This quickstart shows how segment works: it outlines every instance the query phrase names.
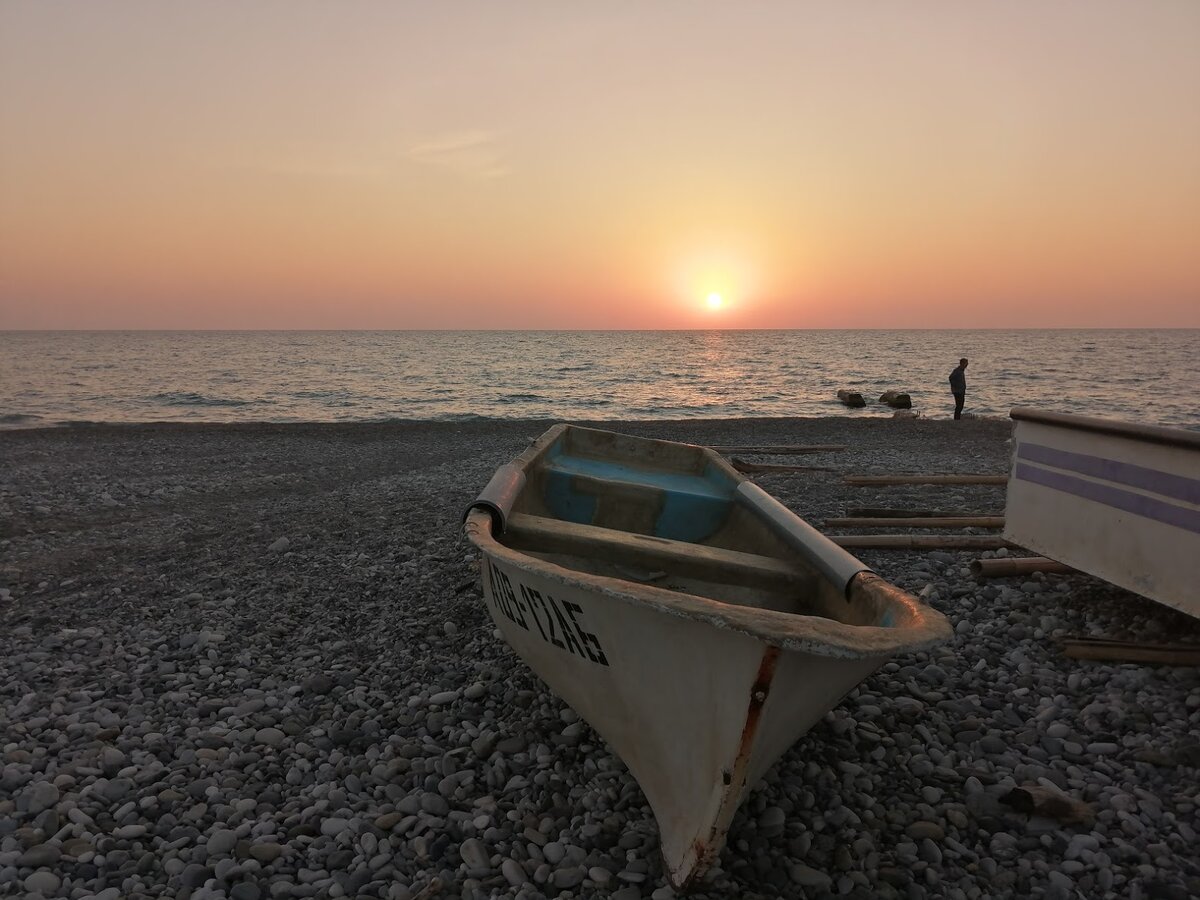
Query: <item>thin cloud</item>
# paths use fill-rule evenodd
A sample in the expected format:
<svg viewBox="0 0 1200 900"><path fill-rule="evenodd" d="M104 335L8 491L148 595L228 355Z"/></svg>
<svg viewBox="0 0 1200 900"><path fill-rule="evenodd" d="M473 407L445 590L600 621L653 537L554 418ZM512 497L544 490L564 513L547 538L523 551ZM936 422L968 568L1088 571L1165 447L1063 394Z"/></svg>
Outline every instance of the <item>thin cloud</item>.
<svg viewBox="0 0 1200 900"><path fill-rule="evenodd" d="M302 178L329 179L373 179L386 175L386 170L384 166L346 161L295 158L274 160L262 167L277 174Z"/></svg>
<svg viewBox="0 0 1200 900"><path fill-rule="evenodd" d="M467 131L440 135L412 146L407 153L409 157L419 163L449 170L463 177L477 179L492 179L506 176L509 171L498 148L496 134L484 131Z"/></svg>

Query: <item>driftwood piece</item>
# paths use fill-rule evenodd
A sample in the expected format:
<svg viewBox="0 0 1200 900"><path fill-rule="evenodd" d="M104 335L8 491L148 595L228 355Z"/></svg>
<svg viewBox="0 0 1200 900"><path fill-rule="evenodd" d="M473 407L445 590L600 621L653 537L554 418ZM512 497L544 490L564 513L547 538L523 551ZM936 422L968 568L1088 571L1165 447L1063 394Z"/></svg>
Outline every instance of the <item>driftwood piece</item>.
<svg viewBox="0 0 1200 900"><path fill-rule="evenodd" d="M1042 557L1015 557L1013 558L979 559L971 562L970 567L975 576L986 578L995 577L1008 577L1031 574L1038 572L1053 574L1067 574L1076 571L1060 562Z"/></svg>
<svg viewBox="0 0 1200 900"><path fill-rule="evenodd" d="M783 473L822 472L835 471L833 467L758 463L746 461L734 456L730 461L735 469L743 473Z"/></svg>
<svg viewBox="0 0 1200 900"><path fill-rule="evenodd" d="M861 408L866 406L866 402L860 393L846 390L837 390L837 399L847 406L854 408Z"/></svg>
<svg viewBox="0 0 1200 900"><path fill-rule="evenodd" d="M1053 819L1065 824L1088 824L1094 821L1095 813L1091 806L1085 802L1039 784L1026 784L1013 789L1000 798L1002 802L1021 812Z"/></svg>
<svg viewBox="0 0 1200 900"><path fill-rule="evenodd" d="M827 535L831 541L845 548L894 549L969 549L978 550L997 549L1013 546L1002 538L984 535Z"/></svg>
<svg viewBox="0 0 1200 900"><path fill-rule="evenodd" d="M953 517L922 517L904 518L882 517L854 517L834 518L825 520L825 526L832 528L873 528L886 527L897 528L948 529L971 527L999 529L1005 526L1005 517L965 516Z"/></svg>
<svg viewBox="0 0 1200 900"><path fill-rule="evenodd" d="M974 474L935 474L919 475L849 475L844 478L846 484L857 486L918 485L1007 485L1008 475Z"/></svg>
<svg viewBox="0 0 1200 900"><path fill-rule="evenodd" d="M1101 661L1132 662L1189 666L1200 666L1200 645L1150 643L1146 642L1088 638L1064 638L1061 642L1064 654L1069 658Z"/></svg>
<svg viewBox="0 0 1200 900"><path fill-rule="evenodd" d="M847 445L824 445L716 445L709 448L725 455L737 453L761 455L794 455L844 451L848 449Z"/></svg>

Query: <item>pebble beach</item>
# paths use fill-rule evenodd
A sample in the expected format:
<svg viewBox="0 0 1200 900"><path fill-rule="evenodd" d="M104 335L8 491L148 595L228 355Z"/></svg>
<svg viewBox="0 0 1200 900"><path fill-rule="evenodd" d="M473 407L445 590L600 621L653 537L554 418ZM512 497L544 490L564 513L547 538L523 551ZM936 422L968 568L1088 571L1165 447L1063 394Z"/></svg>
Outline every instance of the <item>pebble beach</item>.
<svg viewBox="0 0 1200 900"><path fill-rule="evenodd" d="M461 512L496 469L552 424L548 421L477 420L372 424L109 425L0 431L0 897L256 899L265 898L668 898L653 815L620 759L499 640L481 597L477 556L460 535ZM742 803L719 861L688 894L696 898L1167 898L1200 897L1200 672L1196 667L1092 662L1066 658L1059 637L1094 636L1200 644L1200 622L1081 574L977 580L967 566L979 551L859 551L866 564L945 614L955 630L950 643L886 662L786 753ZM752 457L761 462L828 464L838 471L753 476L769 492L817 527L852 507L926 507L996 514L1004 509L1003 486L849 487L841 474L1007 472L1010 422L834 418L604 422L624 432L708 445L847 444L847 451L803 458ZM1059 802L1031 811L1012 804L1015 787L1034 787Z"/></svg>

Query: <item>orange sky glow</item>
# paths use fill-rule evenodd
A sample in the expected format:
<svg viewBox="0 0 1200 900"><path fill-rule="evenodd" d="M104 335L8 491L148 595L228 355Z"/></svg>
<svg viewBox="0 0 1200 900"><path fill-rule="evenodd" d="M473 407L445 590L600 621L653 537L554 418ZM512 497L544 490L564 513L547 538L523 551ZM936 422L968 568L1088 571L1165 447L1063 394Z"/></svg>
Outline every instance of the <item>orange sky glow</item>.
<svg viewBox="0 0 1200 900"><path fill-rule="evenodd" d="M0 4L0 328L485 328L1200 327L1200 4L1184 0L1125 2L855 4L836 2L562 4L549 2L401 4L386 2L7 2Z"/></svg>

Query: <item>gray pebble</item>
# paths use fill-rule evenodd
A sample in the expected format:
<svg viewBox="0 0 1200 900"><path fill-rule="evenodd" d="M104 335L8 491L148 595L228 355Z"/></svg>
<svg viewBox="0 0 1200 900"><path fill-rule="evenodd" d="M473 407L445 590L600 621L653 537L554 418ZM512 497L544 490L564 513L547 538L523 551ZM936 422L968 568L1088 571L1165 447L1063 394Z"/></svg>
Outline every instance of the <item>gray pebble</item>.
<svg viewBox="0 0 1200 900"><path fill-rule="evenodd" d="M482 843L477 839L472 838L465 841L460 845L459 852L464 863L470 868L482 869L490 866L490 855Z"/></svg>
<svg viewBox="0 0 1200 900"><path fill-rule="evenodd" d="M585 877L585 870L581 867L576 866L572 867L560 868L553 873L552 880L553 885L560 889L567 889L572 888L582 883Z"/></svg>
<svg viewBox="0 0 1200 900"><path fill-rule="evenodd" d="M303 686L304 690L310 693L321 695L327 694L334 688L334 680L324 673L319 673L311 676L304 681Z"/></svg>
<svg viewBox="0 0 1200 900"><path fill-rule="evenodd" d="M545 844L542 848L542 853L545 859L552 865L558 865L565 857L565 849L562 844L556 841L552 841Z"/></svg>
<svg viewBox="0 0 1200 900"><path fill-rule="evenodd" d="M210 856L227 854L233 850L237 842L237 836L232 830L226 829L217 829L210 834L206 847L207 851Z"/></svg>
<svg viewBox="0 0 1200 900"><path fill-rule="evenodd" d="M19 855L15 861L18 866L35 868L43 866L53 866L58 863L62 855L62 851L57 847L47 844L41 844L30 848Z"/></svg>
<svg viewBox="0 0 1200 900"><path fill-rule="evenodd" d="M513 859L509 858L504 860L501 865L501 872L505 879L513 886L519 886L527 882L528 879L525 871L522 866Z"/></svg>
<svg viewBox="0 0 1200 900"><path fill-rule="evenodd" d="M803 886L815 888L819 890L828 890L832 885L831 877L822 872L802 864L791 864L788 869L789 877L796 883Z"/></svg>
<svg viewBox="0 0 1200 900"><path fill-rule="evenodd" d="M769 806L761 813L758 820L759 830L767 837L774 837L783 833L786 817L784 810L777 806Z"/></svg>
<svg viewBox="0 0 1200 900"><path fill-rule="evenodd" d="M196 863L193 863L188 865L180 876L180 882L186 888L193 889L198 887L204 883L211 875L211 870L204 866Z"/></svg>
<svg viewBox="0 0 1200 900"><path fill-rule="evenodd" d="M919 849L920 857L927 862L934 866L940 865L942 861L942 853L938 846L930 838L925 838L920 841Z"/></svg>
<svg viewBox="0 0 1200 900"><path fill-rule="evenodd" d="M337 817L329 817L322 820L320 827L321 834L330 837L336 836L349 828L350 824L348 819Z"/></svg>
<svg viewBox="0 0 1200 900"><path fill-rule="evenodd" d="M918 821L907 826L906 831L907 835L914 840L919 841L924 839L928 839L934 841L939 841L943 839L945 835L944 829L939 824L928 821Z"/></svg>
<svg viewBox="0 0 1200 900"><path fill-rule="evenodd" d="M54 808L58 803L61 795L57 786L47 781L39 781L31 788L28 796L29 810L30 815L36 815L46 810Z"/></svg>
<svg viewBox="0 0 1200 900"><path fill-rule="evenodd" d="M60 876L48 871L37 871L27 876L24 880L23 885L26 891L45 895L51 895L58 891L61 884Z"/></svg>
<svg viewBox="0 0 1200 900"><path fill-rule="evenodd" d="M251 846L248 852L254 859L262 863L267 864L275 861L283 852L283 847L277 843L259 843Z"/></svg>
<svg viewBox="0 0 1200 900"><path fill-rule="evenodd" d="M272 727L264 727L255 732L255 742L263 744L272 747L279 747L287 737L280 729Z"/></svg>

